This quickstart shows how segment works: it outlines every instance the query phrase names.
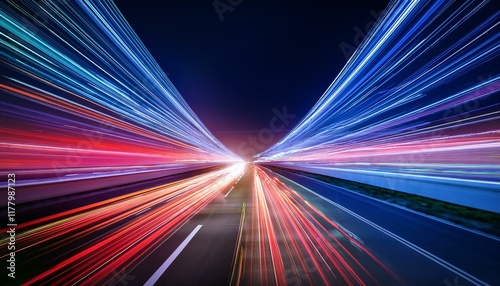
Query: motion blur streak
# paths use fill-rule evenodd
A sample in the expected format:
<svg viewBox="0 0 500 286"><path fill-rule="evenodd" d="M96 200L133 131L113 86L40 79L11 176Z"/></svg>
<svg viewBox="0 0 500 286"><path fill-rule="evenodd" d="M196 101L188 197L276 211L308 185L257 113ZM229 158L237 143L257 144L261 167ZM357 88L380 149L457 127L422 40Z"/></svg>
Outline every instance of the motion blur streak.
<svg viewBox="0 0 500 286"><path fill-rule="evenodd" d="M396 274L338 225L307 202L297 193L289 187L260 167L253 166L253 196L251 214L251 219L246 242L248 264L243 275L243 281L249 285L284 285L302 283L309 285L337 285L350 284L363 285L404 283L398 278Z"/></svg>
<svg viewBox="0 0 500 286"><path fill-rule="evenodd" d="M0 130L0 155L3 159L2 168L25 178L20 184L39 184L100 177L129 171L172 170L192 165L234 162L240 159L226 148L207 130L187 104L140 41L113 3L108 1L10 1L0 3L0 64L8 70L2 77L0 84L2 123Z"/></svg>
<svg viewBox="0 0 500 286"><path fill-rule="evenodd" d="M500 203L500 32L500 13L497 1L392 1L352 57L309 113L284 138L246 164L209 132L160 68L111 0L39 1L0 1L0 115L0 174L10 174L0 181L0 227L1 284L52 285L127 285L132 279L135 286L154 280L157 285L221 285L234 282L239 285L413 285L459 284L464 280L480 285L498 285L500 239L392 204L421 206L446 219L463 222L496 233ZM408 192L495 212L481 212L397 192ZM268 128L258 131L259 139L284 115L275 111ZM364 193L386 198L378 201Z"/></svg>
<svg viewBox="0 0 500 286"><path fill-rule="evenodd" d="M380 176L390 180L397 178L410 180L417 177L444 183L450 180L457 180L457 184L467 181L474 182L477 188L500 189L500 111L500 73L498 64L500 52L500 13L496 1L451 2L447 1L393 1L361 45L313 108L291 132L275 145L257 156L255 161L276 164L286 164L291 168L315 166L316 170L323 168L339 172L347 171L353 173L353 181L367 174Z"/></svg>
<svg viewBox="0 0 500 286"><path fill-rule="evenodd" d="M71 256L57 263L56 265L27 281L26 285L58 285L80 283L84 285L94 285L98 282L107 283L106 279L113 279L110 275L115 269L126 269L145 256L203 208L223 190L236 181L242 174L243 170L241 166L234 166L172 183L127 194L24 223L18 227L17 254L30 253L24 263L28 263L42 259L47 263L51 261L50 254L65 251ZM89 243L81 244L69 250L68 246L81 239L93 235L98 237ZM3 250L7 248L8 239L3 239L0 245ZM146 215L136 215L147 209L155 209ZM2 253L1 259L7 258L8 254Z"/></svg>

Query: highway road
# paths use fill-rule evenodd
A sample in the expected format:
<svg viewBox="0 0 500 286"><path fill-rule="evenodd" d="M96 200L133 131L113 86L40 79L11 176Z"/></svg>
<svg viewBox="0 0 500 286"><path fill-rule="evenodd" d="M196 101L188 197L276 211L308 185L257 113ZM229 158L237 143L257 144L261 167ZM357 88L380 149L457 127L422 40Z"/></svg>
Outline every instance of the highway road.
<svg viewBox="0 0 500 286"><path fill-rule="evenodd" d="M2 285L60 285L276 285L498 285L500 281L499 268L500 242L498 238L485 235L393 205L342 189L314 179L282 170L272 170L248 163L244 166L213 168L79 194L22 206L18 210L20 224L16 229L16 280L6 280L5 267L2 271ZM7 260L7 240L3 239L0 246L1 260Z"/></svg>
<svg viewBox="0 0 500 286"><path fill-rule="evenodd" d="M247 192L251 177L247 167L234 183L223 190L214 200L183 226L163 244L133 268L129 275L140 282L136 285L225 285L229 283L231 276L236 244L241 223L242 212L245 207L243 203L250 200L251 192ZM184 246L179 253L174 253L180 246ZM190 235L194 235L191 239L187 240ZM173 260L169 264L169 258Z"/></svg>
<svg viewBox="0 0 500 286"><path fill-rule="evenodd" d="M388 262L393 268L404 280L416 285L428 284L447 285L454 285L455 278L462 285L498 285L500 281L500 275L496 269L500 269L500 238L479 233L445 221L438 219L398 206L343 189L315 179L294 173L281 170L275 170L279 177L290 186L298 191L307 200L346 229L381 259Z"/></svg>

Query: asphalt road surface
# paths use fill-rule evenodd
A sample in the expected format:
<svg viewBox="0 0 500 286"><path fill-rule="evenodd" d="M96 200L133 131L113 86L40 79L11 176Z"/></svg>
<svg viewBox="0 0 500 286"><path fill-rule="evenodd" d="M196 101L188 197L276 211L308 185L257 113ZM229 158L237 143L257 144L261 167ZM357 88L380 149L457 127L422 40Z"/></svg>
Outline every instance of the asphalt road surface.
<svg viewBox="0 0 500 286"><path fill-rule="evenodd" d="M314 285L373 284L388 285L498 285L500 281L500 242L498 238L479 233L397 206L345 190L305 176L285 171L274 171L247 163L243 170L212 168L73 195L19 206L17 212L19 224L16 230L16 279L7 278L6 267L2 267L2 285L53 285L59 283L85 285L253 285L261 284ZM7 266L9 237L2 239L0 253ZM0 218L6 221L5 210Z"/></svg>

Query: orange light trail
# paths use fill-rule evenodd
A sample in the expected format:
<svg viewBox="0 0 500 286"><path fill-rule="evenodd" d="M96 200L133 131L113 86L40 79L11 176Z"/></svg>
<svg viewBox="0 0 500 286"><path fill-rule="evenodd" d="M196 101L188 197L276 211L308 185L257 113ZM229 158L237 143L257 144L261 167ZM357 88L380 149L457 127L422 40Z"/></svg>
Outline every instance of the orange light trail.
<svg viewBox="0 0 500 286"><path fill-rule="evenodd" d="M18 226L17 255L28 254L22 263L27 263L41 259L51 261L47 254L65 250L71 254L67 259L56 260L56 265L39 273L25 284L28 285L58 285L79 283L90 285L110 279L109 275L116 269L129 267L139 260L160 244L228 187L235 182L242 172L242 168L232 166L226 168L190 178L120 196L24 223ZM95 235L99 237L87 244L83 244L71 250L67 249L76 241L90 235ZM7 249L8 240L3 239L0 244L3 250ZM153 209L144 216L139 213L149 208ZM3 252L0 258L6 258L9 254Z"/></svg>
<svg viewBox="0 0 500 286"><path fill-rule="evenodd" d="M303 283L307 285L365 285L382 284L389 281L400 285L404 284L395 273L359 242L348 234L345 230L306 201L299 194L262 168L254 165L253 170L253 197L250 223L247 227L246 245L248 256L246 261L248 265L242 279L249 285L284 285L296 283ZM377 275L373 275L373 271L377 271Z"/></svg>

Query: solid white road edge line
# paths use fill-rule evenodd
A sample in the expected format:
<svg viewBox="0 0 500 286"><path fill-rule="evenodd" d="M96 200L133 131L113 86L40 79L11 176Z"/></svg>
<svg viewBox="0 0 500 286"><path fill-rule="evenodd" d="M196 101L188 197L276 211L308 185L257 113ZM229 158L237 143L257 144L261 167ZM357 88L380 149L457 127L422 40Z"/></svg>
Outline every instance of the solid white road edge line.
<svg viewBox="0 0 500 286"><path fill-rule="evenodd" d="M286 180L301 187L307 191L319 197L329 203L333 205L355 217L396 240L417 252L440 265L445 268L451 271L472 283L478 285L489 285L489 284L470 274L446 261L423 249L408 241L385 229L363 217L342 206L315 192L287 178L277 174L277 175Z"/></svg>
<svg viewBox="0 0 500 286"><path fill-rule="evenodd" d="M189 235L178 247L168 258L158 269L149 279L144 285L146 286L150 286L154 285L161 276L166 270L173 262L190 241L199 230L202 226L203 225L198 225Z"/></svg>
<svg viewBox="0 0 500 286"><path fill-rule="evenodd" d="M235 186L231 187L231 189L226 193L227 194L223 196L226 197L227 197L233 189L234 187Z"/></svg>

